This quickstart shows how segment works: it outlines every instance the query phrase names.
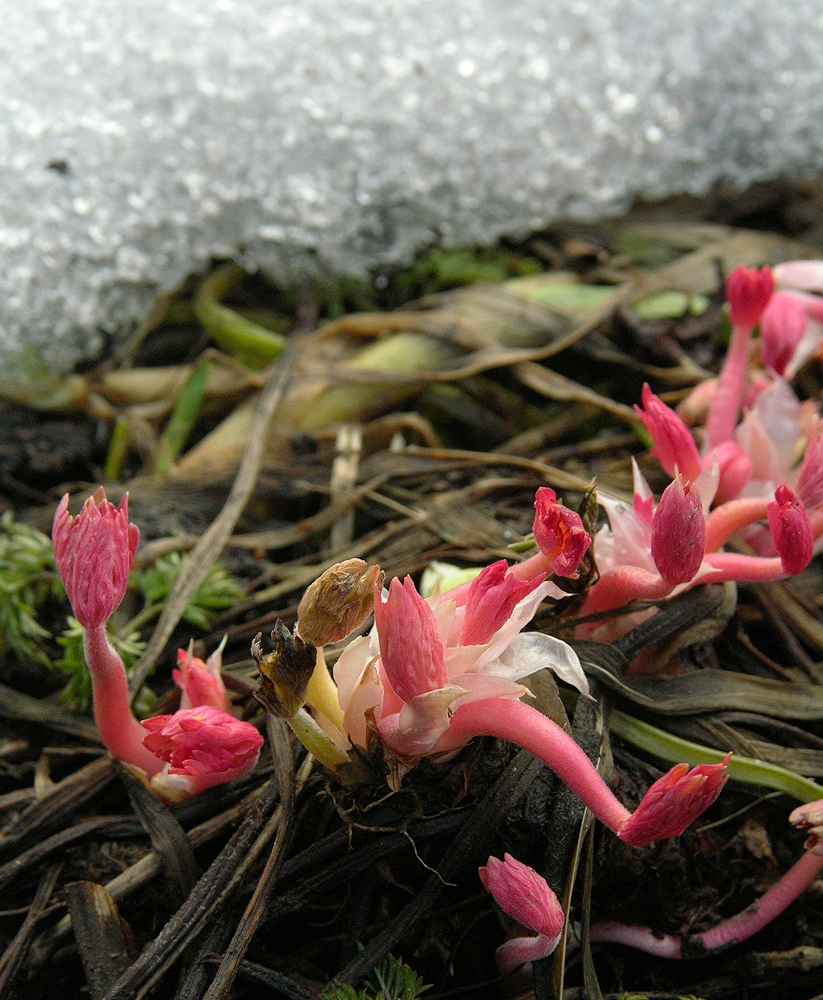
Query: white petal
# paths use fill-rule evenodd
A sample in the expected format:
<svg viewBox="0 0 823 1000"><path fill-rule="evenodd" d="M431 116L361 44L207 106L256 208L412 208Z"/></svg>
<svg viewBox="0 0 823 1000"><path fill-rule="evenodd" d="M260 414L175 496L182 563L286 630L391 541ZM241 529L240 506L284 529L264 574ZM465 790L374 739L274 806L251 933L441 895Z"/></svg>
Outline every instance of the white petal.
<svg viewBox="0 0 823 1000"><path fill-rule="evenodd" d="M589 695L588 683L576 653L568 644L552 636L537 632L531 632L518 635L496 661L487 665L484 672L491 673L517 681L543 668L549 668L562 680L574 687L582 694Z"/></svg>

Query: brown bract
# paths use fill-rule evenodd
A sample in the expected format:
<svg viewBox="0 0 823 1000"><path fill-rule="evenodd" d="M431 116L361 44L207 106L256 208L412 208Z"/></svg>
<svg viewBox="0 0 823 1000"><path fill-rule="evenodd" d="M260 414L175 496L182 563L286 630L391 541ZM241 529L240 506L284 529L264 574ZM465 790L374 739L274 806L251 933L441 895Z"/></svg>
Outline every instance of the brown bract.
<svg viewBox="0 0 823 1000"><path fill-rule="evenodd" d="M258 633L252 642L251 652L260 672L260 686L256 694L257 699L273 714L290 719L303 704L307 687L316 663L317 653L315 645L290 632L279 620L270 635L274 647L270 653L264 653L262 647L262 633Z"/></svg>
<svg viewBox="0 0 823 1000"><path fill-rule="evenodd" d="M298 608L298 618L297 631L302 638L319 646L340 641L348 636L364 622L373 611L375 586L382 587L384 574L377 565L368 565L363 559L354 558L332 565L305 592Z"/></svg>

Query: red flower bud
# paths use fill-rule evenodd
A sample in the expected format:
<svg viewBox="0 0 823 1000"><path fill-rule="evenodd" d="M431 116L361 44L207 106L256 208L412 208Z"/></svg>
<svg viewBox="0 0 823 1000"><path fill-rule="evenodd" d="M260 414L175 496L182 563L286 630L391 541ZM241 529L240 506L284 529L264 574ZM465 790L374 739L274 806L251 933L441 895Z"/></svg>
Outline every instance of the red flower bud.
<svg viewBox="0 0 823 1000"><path fill-rule="evenodd" d="M758 323L774 291L774 279L770 268L766 266L759 270L739 265L727 276L726 295L729 304L731 321L734 326L751 328Z"/></svg>

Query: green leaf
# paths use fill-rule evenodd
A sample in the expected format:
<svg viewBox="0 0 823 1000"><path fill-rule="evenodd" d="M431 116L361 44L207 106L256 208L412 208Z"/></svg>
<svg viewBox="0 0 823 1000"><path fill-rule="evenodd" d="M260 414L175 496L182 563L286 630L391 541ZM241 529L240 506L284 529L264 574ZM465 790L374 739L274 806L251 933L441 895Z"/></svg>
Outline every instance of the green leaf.
<svg viewBox="0 0 823 1000"><path fill-rule="evenodd" d="M221 564L215 563L207 572L202 582L193 595L183 615L185 621L204 630L208 629L213 613L232 606L244 596L242 588ZM151 566L139 573L133 574L133 581L143 594L147 605L161 605L166 601L188 558L175 552L162 556Z"/></svg>

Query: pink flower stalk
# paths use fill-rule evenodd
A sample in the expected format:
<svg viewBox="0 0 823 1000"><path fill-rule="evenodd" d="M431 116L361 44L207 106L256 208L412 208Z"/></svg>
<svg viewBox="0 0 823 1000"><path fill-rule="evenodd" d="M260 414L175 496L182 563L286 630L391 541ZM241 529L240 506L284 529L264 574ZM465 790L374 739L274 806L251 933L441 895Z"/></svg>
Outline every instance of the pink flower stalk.
<svg viewBox="0 0 823 1000"><path fill-rule="evenodd" d="M823 868L823 857L807 850L785 875L766 891L761 898L741 912L707 931L691 935L658 935L646 927L621 924L614 921L606 921L595 924L590 928L589 936L591 941L622 943L658 957L678 959L703 957L729 945L747 940L783 912L818 876Z"/></svg>
<svg viewBox="0 0 823 1000"><path fill-rule="evenodd" d="M192 709L182 709L171 715L162 715L144 720L142 724L147 733L143 740L144 744L154 755L167 763L166 775L182 775L190 780L186 783L188 795L239 777L251 771L256 764L263 741L255 727L211 706L203 705Z"/></svg>
<svg viewBox="0 0 823 1000"><path fill-rule="evenodd" d="M767 515L771 534L780 557L783 570L788 575L794 575L802 571L810 562L813 552L813 539L811 526L803 504L788 486L782 485L775 490L775 500L767 505Z"/></svg>
<svg viewBox="0 0 823 1000"><path fill-rule="evenodd" d="M65 587L75 616L82 626L85 657L91 673L95 723L105 746L119 759L140 768L150 776L160 771L163 763L142 746L144 731L131 712L126 674L122 661L109 642L105 630L105 623L123 600L131 564L139 539L139 529L128 521L128 496L124 496L118 508L108 501L102 486L84 505L76 518L68 514L68 494L64 496L55 513L52 536L57 568Z"/></svg>
<svg viewBox="0 0 823 1000"><path fill-rule="evenodd" d="M714 802L725 783L725 772L731 753L719 765L700 765L690 770L687 764L678 764L650 787L633 814L617 800L585 753L564 730L530 706L515 700L493 699L460 704L456 709L447 731L440 740L439 748L445 750L458 749L475 736L488 735L505 739L527 750L546 764L576 793L598 819L615 832L621 840L633 846L641 846L652 841L680 835L690 823Z"/></svg>
<svg viewBox="0 0 823 1000"><path fill-rule="evenodd" d="M635 405L634 409L652 438L653 444L651 453L669 475L673 477L679 472L688 480L696 480L703 468L696 444L683 420L654 394L646 382L642 390L642 407Z"/></svg>
<svg viewBox="0 0 823 1000"><path fill-rule="evenodd" d="M662 578L673 587L687 583L695 577L702 563L706 541L706 532L701 500L694 482L684 481L680 474L664 491L653 518L650 547L653 560Z"/></svg>
<svg viewBox="0 0 823 1000"><path fill-rule="evenodd" d="M55 513L53 535L56 564L78 621L83 627L84 654L91 675L95 721L103 743L117 759L145 774L148 785L165 797L178 798L236 777L253 767L262 741L254 727L238 721L215 706L185 708L174 715L139 723L132 713L124 664L106 636L105 623L122 601L140 532L128 520L126 495L117 508L107 500L101 487L74 518L67 513L68 496L64 497ZM185 654L177 678L186 699L195 706L198 699L216 700L217 682L206 665ZM174 738L185 748L183 758L178 750L172 768L165 765ZM148 735L146 729L163 730L164 737ZM219 649L210 663L219 672ZM162 745L165 756L158 756L153 749ZM181 760L194 761L182 768Z"/></svg>
<svg viewBox="0 0 823 1000"><path fill-rule="evenodd" d="M540 567L542 572L569 578L574 576L591 543L591 537L584 527L580 515L557 501L555 491L547 487L537 489L534 505L536 511L533 524L534 539L543 558L536 556L514 569L515 575L522 579L526 578L526 566L529 579L538 574L536 567Z"/></svg>
<svg viewBox="0 0 823 1000"><path fill-rule="evenodd" d="M210 706L230 714L231 706L221 677L222 659L222 651L228 637L224 637L220 645L205 661L193 655L191 644L188 650L178 649L177 654L178 668L173 671L173 678L176 684L181 690L180 708L185 710L198 706Z"/></svg>
<svg viewBox="0 0 823 1000"><path fill-rule="evenodd" d="M526 928L536 932L537 936L526 936L510 939L496 950L495 956L501 975L508 975L520 966L548 956L554 951L561 938L564 921L563 910L556 896L543 877L531 868L506 853L503 862L493 856L489 857L487 865L479 868L478 873L486 891L490 893L499 907L511 918Z"/></svg>
<svg viewBox="0 0 823 1000"><path fill-rule="evenodd" d="M752 330L759 321L774 290L774 280L770 269L766 266L760 270L753 268L746 268L741 265L735 268L728 277L726 290L732 325L732 336L709 412L706 428L708 445L713 448L732 438L742 399Z"/></svg>
<svg viewBox="0 0 823 1000"><path fill-rule="evenodd" d="M779 375L783 375L806 331L808 317L802 304L794 297L784 292L775 292L761 318L760 325L761 339L760 350L762 366L772 369Z"/></svg>

